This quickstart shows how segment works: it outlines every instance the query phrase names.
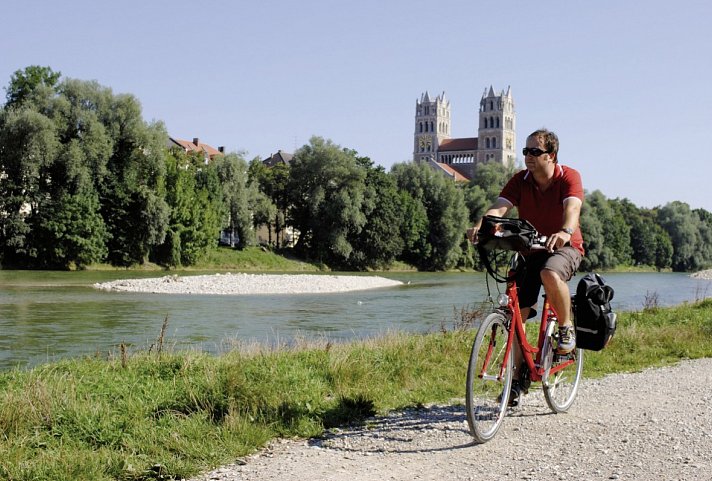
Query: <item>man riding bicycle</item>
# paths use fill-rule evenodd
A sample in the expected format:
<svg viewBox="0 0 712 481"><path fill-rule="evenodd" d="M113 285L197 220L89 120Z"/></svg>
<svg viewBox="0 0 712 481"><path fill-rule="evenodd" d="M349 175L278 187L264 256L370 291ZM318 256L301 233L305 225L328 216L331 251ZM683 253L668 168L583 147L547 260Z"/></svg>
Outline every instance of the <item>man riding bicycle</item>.
<svg viewBox="0 0 712 481"><path fill-rule="evenodd" d="M520 218L528 221L542 234L547 236L546 250L527 253L527 269L517 281L519 288L519 305L523 320L533 316L542 284L550 304L558 314L559 332L559 353L572 352L576 345L575 333L571 316L571 298L567 282L574 276L584 254L583 240L579 226L580 211L585 196L579 172L572 168L560 165L558 161L559 140L555 133L544 128L529 134L523 151L526 169L519 172L510 179L494 203L485 214L503 218L513 207L517 207ZM509 405L517 406L521 394L526 394L525 378L520 380L522 354L515 342L514 360L515 370ZM474 227L468 229L467 234L471 242L475 242L482 220L480 219Z"/></svg>

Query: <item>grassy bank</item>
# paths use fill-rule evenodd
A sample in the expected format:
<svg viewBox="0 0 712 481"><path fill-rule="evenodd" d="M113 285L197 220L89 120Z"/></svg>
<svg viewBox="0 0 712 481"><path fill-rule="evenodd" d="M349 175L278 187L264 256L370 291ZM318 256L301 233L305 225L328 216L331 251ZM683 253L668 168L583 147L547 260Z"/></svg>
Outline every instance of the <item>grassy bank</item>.
<svg viewBox="0 0 712 481"><path fill-rule="evenodd" d="M315 271L324 270L324 266L308 263L284 253L279 253L259 247L249 247L242 250L238 250L227 247L217 247L209 252L200 262L193 266L179 268L183 270L194 270L198 271L209 270L229 270L254 272L258 271L269 272L288 272ZM158 264L147 263L142 265L130 267L133 270L167 270ZM88 270L125 270L125 268L120 268L106 264L95 264L88 267Z"/></svg>
<svg viewBox="0 0 712 481"><path fill-rule="evenodd" d="M398 333L374 340L344 344L321 343L270 350L248 345L220 357L188 352L117 353L113 360L86 359L62 361L26 371L0 372L0 479L17 480L129 480L182 478L248 454L276 436L316 436L331 427L357 421L373 413L436 402L460 402L463 395L465 370L474 331L462 329L422 335ZM712 299L698 304L621 314L618 333L610 346L601 353L588 353L583 375L590 377L672 363L685 358L712 357Z"/></svg>

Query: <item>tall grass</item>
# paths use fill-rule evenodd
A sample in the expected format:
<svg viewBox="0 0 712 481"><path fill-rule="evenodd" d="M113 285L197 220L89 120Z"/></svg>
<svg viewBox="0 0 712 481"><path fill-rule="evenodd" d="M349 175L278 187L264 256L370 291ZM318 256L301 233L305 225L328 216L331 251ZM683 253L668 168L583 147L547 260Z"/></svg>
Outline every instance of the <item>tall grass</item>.
<svg viewBox="0 0 712 481"><path fill-rule="evenodd" d="M325 340L272 348L247 345L217 357L195 352L174 352L165 349L112 356L112 360L86 359L67 360L24 371L16 370L0 373L0 479L15 480L143 480L187 477L254 451L274 437L317 436L330 427L359 422L372 414L431 403L462 402L467 360L474 332L463 327L427 334L392 333L381 338L338 345ZM712 356L712 299L691 305L621 314L618 331L610 346L600 353L588 353L584 376L600 376L608 372L631 371L688 358Z"/></svg>

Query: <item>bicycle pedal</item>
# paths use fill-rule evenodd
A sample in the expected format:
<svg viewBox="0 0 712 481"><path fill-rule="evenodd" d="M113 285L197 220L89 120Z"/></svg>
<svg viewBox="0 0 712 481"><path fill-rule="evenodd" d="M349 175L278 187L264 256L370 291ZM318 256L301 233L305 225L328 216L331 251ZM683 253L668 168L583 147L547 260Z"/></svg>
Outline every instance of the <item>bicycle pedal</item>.
<svg viewBox="0 0 712 481"><path fill-rule="evenodd" d="M575 359L574 358L574 354L572 350L571 352L563 354L555 353L553 357L553 362L555 363L562 362Z"/></svg>

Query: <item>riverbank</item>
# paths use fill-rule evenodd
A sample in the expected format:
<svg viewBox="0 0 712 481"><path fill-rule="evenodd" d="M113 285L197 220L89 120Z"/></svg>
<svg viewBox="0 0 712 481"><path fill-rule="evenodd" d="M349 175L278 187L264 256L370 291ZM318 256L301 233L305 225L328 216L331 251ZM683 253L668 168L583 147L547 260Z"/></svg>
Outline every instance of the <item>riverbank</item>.
<svg viewBox="0 0 712 481"><path fill-rule="evenodd" d="M435 403L451 406L461 421L456 430L463 430L463 379L474 331L467 328L452 331L417 334L398 333L367 341L344 343L321 342L299 347L238 349L216 357L192 351L172 352L158 343L146 351L134 352L124 346L104 361L100 356L50 363L28 371L0 372L0 426L5 434L0 441L0 479L86 480L99 481L116 480L185 479L252 453L274 439L305 438L340 432L333 428L359 422L374 414L382 414ZM621 314L615 338L603 352L587 352L584 375L587 380L616 372L635 372L651 366L668 366L681 360L712 357L712 299L701 303ZM599 416L586 416L593 443L611 405L598 403L605 411ZM566 446L576 446L574 424L556 416L544 416L558 422L565 431ZM434 426L427 414L408 423L421 433ZM385 435L373 441L385 450L389 444L389 434L378 428L370 432ZM502 436L481 449L490 449L504 442L515 448L510 436ZM520 442L531 444L533 432L549 432L526 427ZM658 424L655 410L645 411L646 427ZM695 437L675 442L674 446L696 446ZM686 401L705 404L707 398L686 394ZM642 383L639 393L650 400L649 383ZM365 458L360 466L365 474L370 466ZM457 431L442 433L454 442ZM346 444L336 448L355 455ZM660 380L666 384L676 376L670 374ZM658 432L649 431L657 442L662 438ZM418 446L406 440L405 446ZM336 479L324 473L324 479Z"/></svg>
<svg viewBox="0 0 712 481"><path fill-rule="evenodd" d="M708 280L712 280L712 269L706 269L708 270L699 271L692 274L691 275L692 278Z"/></svg>
<svg viewBox="0 0 712 481"><path fill-rule="evenodd" d="M277 294L317 294L356 291L398 286L404 284L400 281L376 276L338 275L289 274L278 275L241 273L233 274L228 272L224 274L185 276L171 275L158 278L136 279L125 279L93 284L95 288L107 291L115 291L168 294L244 295Z"/></svg>

